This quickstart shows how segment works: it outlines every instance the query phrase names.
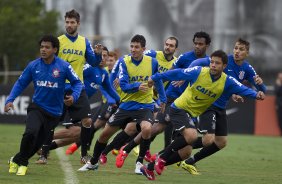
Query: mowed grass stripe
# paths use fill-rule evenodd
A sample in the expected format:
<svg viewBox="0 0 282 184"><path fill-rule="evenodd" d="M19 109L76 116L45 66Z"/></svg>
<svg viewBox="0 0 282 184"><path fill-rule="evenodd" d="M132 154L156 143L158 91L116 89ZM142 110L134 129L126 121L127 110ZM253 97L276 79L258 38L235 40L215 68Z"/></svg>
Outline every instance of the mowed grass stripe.
<svg viewBox="0 0 282 184"><path fill-rule="evenodd" d="M60 165L64 174L64 180L66 184L78 184L79 182L79 181L76 175L76 171L74 171L72 166L70 162L68 157L66 156L63 148L59 148L55 150L57 155L58 156Z"/></svg>

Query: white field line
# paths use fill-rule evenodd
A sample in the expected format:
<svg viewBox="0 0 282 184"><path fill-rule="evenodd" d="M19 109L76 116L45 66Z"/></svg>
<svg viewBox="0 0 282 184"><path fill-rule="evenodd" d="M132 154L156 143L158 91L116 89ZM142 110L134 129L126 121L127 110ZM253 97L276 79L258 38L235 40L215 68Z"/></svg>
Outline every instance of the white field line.
<svg viewBox="0 0 282 184"><path fill-rule="evenodd" d="M54 150L56 150L56 153L59 158L59 162L62 169L64 173L64 178L65 184L78 184L79 182L78 177L77 179L76 173L73 169L68 158L65 154L63 148L58 148Z"/></svg>

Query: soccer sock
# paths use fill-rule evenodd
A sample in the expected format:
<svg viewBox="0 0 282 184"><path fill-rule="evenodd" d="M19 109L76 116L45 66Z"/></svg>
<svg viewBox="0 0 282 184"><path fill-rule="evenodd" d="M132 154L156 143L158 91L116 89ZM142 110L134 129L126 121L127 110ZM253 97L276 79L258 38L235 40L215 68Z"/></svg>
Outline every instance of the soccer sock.
<svg viewBox="0 0 282 184"><path fill-rule="evenodd" d="M42 154L46 159L49 153L50 146L52 142L54 133L54 131L50 131L52 132L48 132L48 134L46 136L42 146Z"/></svg>
<svg viewBox="0 0 282 184"><path fill-rule="evenodd" d="M127 144L123 150L127 152L125 153L130 153L133 148L138 145L134 140L135 139L132 140Z"/></svg>
<svg viewBox="0 0 282 184"><path fill-rule="evenodd" d="M193 149L203 148L201 147L203 147L202 138L203 137L198 137L196 141L192 144Z"/></svg>
<svg viewBox="0 0 282 184"><path fill-rule="evenodd" d="M49 152L50 146L50 145L42 145L42 154L40 155L43 155L46 159Z"/></svg>
<svg viewBox="0 0 282 184"><path fill-rule="evenodd" d="M158 135L155 135L151 137L151 142L153 142L157 136Z"/></svg>
<svg viewBox="0 0 282 184"><path fill-rule="evenodd" d="M117 149L118 150L128 142L130 142L132 139L132 137L127 134L127 133L123 131L121 132L120 133L119 138L118 136L113 144L113 149Z"/></svg>
<svg viewBox="0 0 282 184"><path fill-rule="evenodd" d="M80 145L81 147L81 143L80 139L75 143L79 149Z"/></svg>
<svg viewBox="0 0 282 184"><path fill-rule="evenodd" d="M165 150L164 148L163 150L159 151L158 154L159 156L163 154Z"/></svg>
<svg viewBox="0 0 282 184"><path fill-rule="evenodd" d="M89 146L90 138L91 131L91 127L84 127L82 124L81 129L81 156L83 157L87 155L87 151Z"/></svg>
<svg viewBox="0 0 282 184"><path fill-rule="evenodd" d="M107 155L112 149L116 148L120 149L119 148L125 144L125 142L130 136L123 131L122 131L116 135L110 144L109 143L103 151L102 154L103 154Z"/></svg>
<svg viewBox="0 0 282 184"><path fill-rule="evenodd" d="M194 160L193 158L194 163L189 163L185 162L188 164L194 164L198 161L203 159L204 158L209 156L215 153L220 150L215 143L212 143L212 144L206 147L204 147L198 152L194 155Z"/></svg>
<svg viewBox="0 0 282 184"><path fill-rule="evenodd" d="M172 123L169 123L165 129L164 132L164 148L165 148L171 144L172 138L172 131L173 127Z"/></svg>
<svg viewBox="0 0 282 184"><path fill-rule="evenodd" d="M147 167L147 168L149 171L153 171L154 169L155 162L150 162Z"/></svg>
<svg viewBox="0 0 282 184"><path fill-rule="evenodd" d="M165 164L166 166L171 165L180 161L182 161L182 160L178 152L174 152L168 159Z"/></svg>
<svg viewBox="0 0 282 184"><path fill-rule="evenodd" d="M89 142L88 150L90 150L90 149L92 142L93 139L97 130L99 130L99 127L98 129L93 126L91 126L91 128Z"/></svg>
<svg viewBox="0 0 282 184"><path fill-rule="evenodd" d="M97 163L98 163L99 158L102 152L105 148L107 145L107 143L100 143L97 139L95 146L94 145L93 157L91 159L91 164L93 165Z"/></svg>
<svg viewBox="0 0 282 184"><path fill-rule="evenodd" d="M143 137L141 137L140 147L140 151L138 157L136 161L137 162L143 163L143 160L147 150L148 150L150 146L151 141L150 137L149 139L143 139Z"/></svg>
<svg viewBox="0 0 282 184"><path fill-rule="evenodd" d="M50 150L54 150L54 149L58 148L58 146L56 142L54 141L53 140L50 146Z"/></svg>
<svg viewBox="0 0 282 184"><path fill-rule="evenodd" d="M161 156L160 154L160 158L161 158L166 161L167 161L169 157L170 157L173 152L175 152L184 147L187 145L188 145L184 137L182 136L177 137L167 148L166 147L164 152Z"/></svg>
<svg viewBox="0 0 282 184"><path fill-rule="evenodd" d="M128 143L134 139L138 134L139 133L135 133L135 134L127 138L128 139L124 142L127 143Z"/></svg>

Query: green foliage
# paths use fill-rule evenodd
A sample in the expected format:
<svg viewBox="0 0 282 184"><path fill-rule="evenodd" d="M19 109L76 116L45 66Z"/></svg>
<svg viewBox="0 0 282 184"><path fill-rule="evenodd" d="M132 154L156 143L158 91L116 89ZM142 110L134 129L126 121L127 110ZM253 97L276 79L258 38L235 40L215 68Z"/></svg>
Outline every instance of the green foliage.
<svg viewBox="0 0 282 184"><path fill-rule="evenodd" d="M0 42L1 40L0 49L0 60L4 55L8 55L9 67L10 70L22 70L26 65L29 61L34 59L38 56L39 50L38 42L42 35L47 34L52 34L57 35L58 26L57 25L58 13L54 11L45 11L43 2L36 0L0 0Z"/></svg>

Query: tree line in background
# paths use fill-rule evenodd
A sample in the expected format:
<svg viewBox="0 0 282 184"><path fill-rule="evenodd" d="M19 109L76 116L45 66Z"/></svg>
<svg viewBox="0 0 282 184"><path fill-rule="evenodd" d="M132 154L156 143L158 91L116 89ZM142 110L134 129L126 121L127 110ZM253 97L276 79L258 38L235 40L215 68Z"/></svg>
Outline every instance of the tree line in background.
<svg viewBox="0 0 282 184"><path fill-rule="evenodd" d="M58 28L57 21L59 17L59 13L53 10L51 11L46 11L44 5L41 1L37 0L0 0L0 68L0 72L4 73L4 75L0 75L0 83L7 83L8 81L4 71L22 71L29 61L35 59L39 54L39 47L38 42L42 35L47 34L58 34Z"/></svg>

